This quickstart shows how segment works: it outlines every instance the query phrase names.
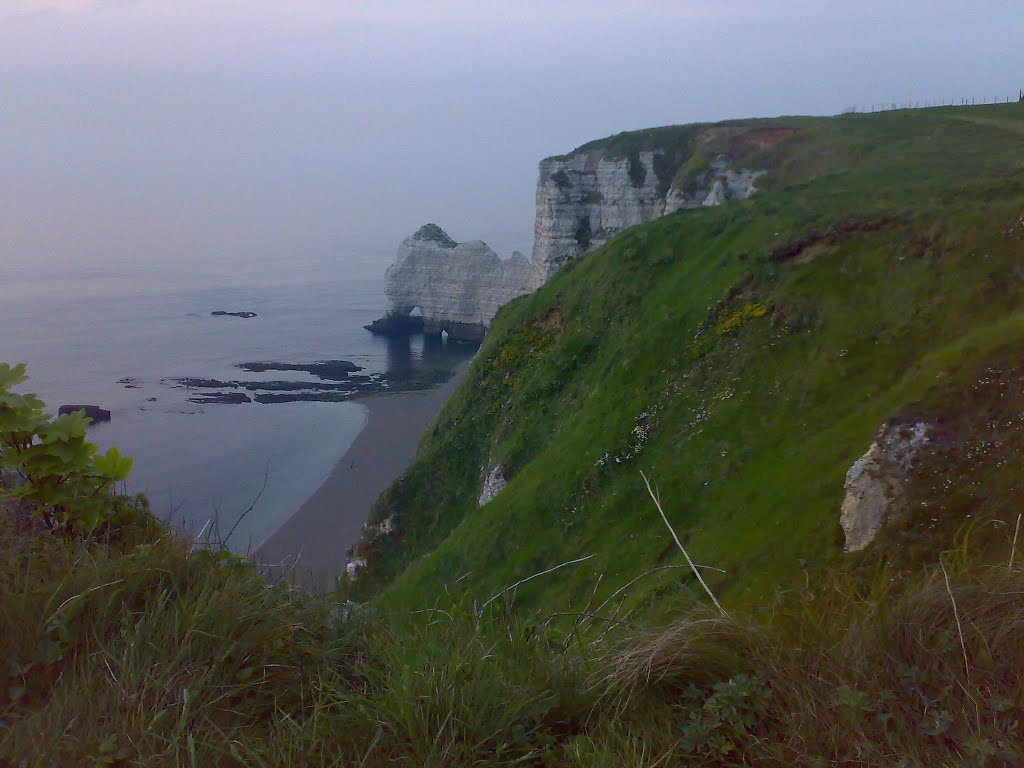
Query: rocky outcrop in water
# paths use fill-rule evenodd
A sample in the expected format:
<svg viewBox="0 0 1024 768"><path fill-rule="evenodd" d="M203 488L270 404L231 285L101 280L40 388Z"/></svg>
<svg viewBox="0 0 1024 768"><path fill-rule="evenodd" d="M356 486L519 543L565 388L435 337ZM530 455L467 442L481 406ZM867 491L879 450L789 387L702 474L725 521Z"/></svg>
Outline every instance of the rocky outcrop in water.
<svg viewBox="0 0 1024 768"><path fill-rule="evenodd" d="M261 373L269 371L280 372L306 372L323 380L340 381L351 379L353 373L364 369L348 360L327 360L310 363L258 362L239 363L236 367L249 372Z"/></svg>
<svg viewBox="0 0 1024 768"><path fill-rule="evenodd" d="M85 405L74 404L60 406L58 410L58 415L66 415L80 411L95 424L102 422L109 422L111 419L111 412L96 405Z"/></svg>
<svg viewBox="0 0 1024 768"><path fill-rule="evenodd" d="M364 327L375 334L394 337L410 336L424 332L424 323L422 315L410 315L402 316L398 314L391 314L375 320Z"/></svg>
<svg viewBox="0 0 1024 768"><path fill-rule="evenodd" d="M318 365L328 365L322 370L328 382L292 381L224 380L192 377L169 378L164 380L164 384L189 390L188 401L199 404L243 404L253 402L264 404L316 401L321 402L341 402L387 390L400 391L417 388L416 381L404 387L391 387L387 374L382 373L363 375L350 374L342 380L338 379L340 372L327 364L271 364L277 366L271 370L293 370L306 371Z"/></svg>
<svg viewBox="0 0 1024 768"><path fill-rule="evenodd" d="M395 261L387 271L385 291L388 302L387 315L366 328L377 333L404 335L422 330L425 334L438 335L445 331L451 339L479 341L498 308L529 290L531 269L526 257L517 252L507 259L502 259L488 246L480 240L457 243L436 224L427 224L400 244ZM419 322L411 315L417 308L423 318Z"/></svg>
<svg viewBox="0 0 1024 768"><path fill-rule="evenodd" d="M239 392L214 392L195 395L188 398L189 402L200 404L243 404L252 402L252 399L246 394Z"/></svg>

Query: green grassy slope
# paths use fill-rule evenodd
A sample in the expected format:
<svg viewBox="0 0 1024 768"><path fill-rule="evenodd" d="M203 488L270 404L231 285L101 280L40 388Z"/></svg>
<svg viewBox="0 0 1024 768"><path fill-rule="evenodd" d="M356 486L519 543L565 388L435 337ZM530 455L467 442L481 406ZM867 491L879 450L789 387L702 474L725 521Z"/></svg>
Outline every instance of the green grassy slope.
<svg viewBox="0 0 1024 768"><path fill-rule="evenodd" d="M1019 567L978 568L957 560L947 570L928 569L860 601L842 582L804 592L797 611L776 613L768 625L700 610L678 613L660 625L590 621L565 625L503 611L499 602L478 613L470 600L384 616L291 591L283 582L268 587L252 563L222 551L195 548L151 525L82 541L56 530L20 528L5 517L0 532L0 653L6 685L0 686L0 765L23 766L481 766L555 766L652 768L666 765L803 767L875 765L1004 767L1021 765L1024 657L1019 640L1023 572Z"/></svg>
<svg viewBox="0 0 1024 768"><path fill-rule="evenodd" d="M768 170L754 199L712 209L690 210L626 231L601 249L562 270L544 288L503 308L461 386L443 410L411 469L382 496L374 516L396 515L397 532L363 543L372 570L347 590L364 597L389 582L392 604L415 604L446 590L485 598L531 574L581 556L594 558L519 587L515 600L525 608L586 603L600 574L598 601L649 568L682 562L642 485L641 469L653 478L675 527L697 561L725 570L707 577L730 604L761 602L824 568L873 565L894 555L931 562L971 520L1016 517L1022 498L1014 478L1021 469L1014 428L1003 429L999 450L971 460L934 450L929 470L914 475L912 513L901 530L859 556L844 555L838 521L845 474L887 417L921 414L988 445L994 422L1013 413L1015 372L1024 331L1024 223L1024 108L1008 105L756 122L759 128L796 128L782 143L748 155L744 165ZM684 570L664 570L642 580L629 592L631 605L653 606L655 597L695 594ZM510 485L485 508L476 505L484 474L498 462ZM1005 528L982 523L977 546L1005 546ZM999 379L1009 396L976 393L978 380ZM961 487L955 500L935 488Z"/></svg>

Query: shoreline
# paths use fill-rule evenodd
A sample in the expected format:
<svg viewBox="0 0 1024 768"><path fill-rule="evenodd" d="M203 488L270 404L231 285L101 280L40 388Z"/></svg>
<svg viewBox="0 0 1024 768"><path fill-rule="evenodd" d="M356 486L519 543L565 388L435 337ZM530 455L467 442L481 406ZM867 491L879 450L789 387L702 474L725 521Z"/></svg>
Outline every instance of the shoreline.
<svg viewBox="0 0 1024 768"><path fill-rule="evenodd" d="M286 573L292 582L315 591L329 590L344 569L349 549L354 545L376 499L410 464L426 431L468 367L468 361L458 366L449 380L430 390L366 396L355 401L368 408L366 423L351 445L334 466L326 479L302 504L253 554L273 574Z"/></svg>

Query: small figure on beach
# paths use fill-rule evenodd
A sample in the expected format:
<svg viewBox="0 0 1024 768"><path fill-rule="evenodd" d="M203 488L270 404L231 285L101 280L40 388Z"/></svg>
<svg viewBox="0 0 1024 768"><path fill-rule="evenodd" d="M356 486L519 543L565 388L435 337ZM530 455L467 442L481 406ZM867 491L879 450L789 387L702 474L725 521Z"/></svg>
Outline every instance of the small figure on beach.
<svg viewBox="0 0 1024 768"><path fill-rule="evenodd" d="M349 469L351 470L354 470L356 466L354 459L350 461Z"/></svg>

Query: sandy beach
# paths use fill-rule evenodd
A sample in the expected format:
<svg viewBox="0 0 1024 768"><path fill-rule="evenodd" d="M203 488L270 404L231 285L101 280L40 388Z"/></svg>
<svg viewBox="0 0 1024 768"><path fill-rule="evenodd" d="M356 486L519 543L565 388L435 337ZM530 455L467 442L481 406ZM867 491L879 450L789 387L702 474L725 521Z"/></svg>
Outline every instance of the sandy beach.
<svg viewBox="0 0 1024 768"><path fill-rule="evenodd" d="M435 389L425 391L373 396L360 400L369 410L367 424L321 486L278 531L271 536L255 554L261 562L289 570L292 582L314 589L328 589L344 567L347 550L354 544L373 504L380 494L408 465L414 457L421 437L467 368L463 363L450 381Z"/></svg>

